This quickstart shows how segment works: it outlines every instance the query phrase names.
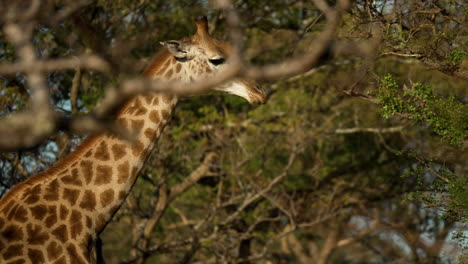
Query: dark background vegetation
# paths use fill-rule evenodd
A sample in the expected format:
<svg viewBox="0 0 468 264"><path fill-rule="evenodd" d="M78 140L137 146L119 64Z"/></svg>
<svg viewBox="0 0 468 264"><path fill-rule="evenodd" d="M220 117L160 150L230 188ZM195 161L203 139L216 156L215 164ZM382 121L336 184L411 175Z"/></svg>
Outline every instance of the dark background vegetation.
<svg viewBox="0 0 468 264"><path fill-rule="evenodd" d="M155 151L146 165L128 200L101 236L106 263L455 263L466 263L468 202L467 107L468 67L467 28L468 6L463 0L395 1L375 1L361 0L352 2L344 14L335 38L336 52L321 66L292 77L261 83L269 93L268 103L260 106L251 106L241 98L219 94L187 98L180 102ZM161 49L159 41L181 38L195 33L194 17L207 14L214 37L225 39L228 35L225 13L214 8L210 1L173 0L65 1L41 1L41 10L32 17L32 43L39 59L56 59L91 54L98 55L112 65L112 73L105 73L84 68L56 70L46 74L50 100L56 110L68 115L92 112L109 85L114 85L124 78L138 75L154 53ZM327 19L312 1L284 0L238 0L233 2L242 22L245 59L254 65L263 65L310 52L310 44L323 29ZM11 186L48 167L75 148L84 136L58 132L32 147L0 152L0 193L4 194ZM0 75L0 113L4 117L16 111L30 107L30 90L22 73ZM16 50L2 30L0 34L0 59L3 66L18 60ZM1 1L1 27L5 26L14 12L27 8L26 1ZM177 194L188 176L197 176L197 182Z"/></svg>

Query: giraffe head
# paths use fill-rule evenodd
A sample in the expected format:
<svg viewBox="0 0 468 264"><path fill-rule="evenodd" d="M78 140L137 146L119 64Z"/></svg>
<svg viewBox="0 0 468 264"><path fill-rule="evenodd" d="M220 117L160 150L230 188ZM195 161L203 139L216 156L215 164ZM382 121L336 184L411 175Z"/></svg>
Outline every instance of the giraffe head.
<svg viewBox="0 0 468 264"><path fill-rule="evenodd" d="M173 73L180 72L179 76L171 74L170 78L188 82L204 79L219 73L228 67L230 62L231 46L226 42L212 38L208 31L208 25L206 17L200 17L196 19L197 31L195 35L178 40L170 40L161 43L170 53L173 58L176 62L174 63L177 70ZM255 81L243 79L236 79L215 87L212 90L222 91L245 98L250 103L264 103L266 99L266 95L264 91Z"/></svg>

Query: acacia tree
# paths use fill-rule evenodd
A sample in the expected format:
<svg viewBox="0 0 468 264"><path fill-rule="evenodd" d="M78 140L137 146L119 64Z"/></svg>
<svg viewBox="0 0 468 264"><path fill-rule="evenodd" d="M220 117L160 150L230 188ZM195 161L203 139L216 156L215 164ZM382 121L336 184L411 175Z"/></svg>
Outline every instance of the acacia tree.
<svg viewBox="0 0 468 264"><path fill-rule="evenodd" d="M10 1L1 3L1 114L8 117L0 121L0 147L6 151L1 153L1 189L3 193L16 183L48 167L75 148L84 134L107 130L126 136L109 118L125 98L144 90L177 89L178 84L150 82L137 77L160 40L177 39L194 33L193 18L205 12L210 18L210 30L218 37L230 40L237 47L240 60L236 69L209 84L194 84L197 89L240 75L260 80L269 91L268 104L254 108L234 97L211 96L186 100L180 104L156 151L144 169L128 201L102 235L104 259L109 263L190 263L253 263L260 261L275 263L318 263L341 262L358 263L407 262L434 263L463 260L462 246L465 233L468 201L466 155L466 86L466 22L463 1L299 1L170 1Z"/></svg>

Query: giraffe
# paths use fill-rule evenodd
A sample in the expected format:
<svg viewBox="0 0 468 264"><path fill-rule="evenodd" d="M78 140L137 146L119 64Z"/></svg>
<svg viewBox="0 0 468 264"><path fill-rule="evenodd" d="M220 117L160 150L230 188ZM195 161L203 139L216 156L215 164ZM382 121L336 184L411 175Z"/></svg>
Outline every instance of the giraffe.
<svg viewBox="0 0 468 264"><path fill-rule="evenodd" d="M14 264L59 263L92 263L92 251L96 239L125 200L136 180L139 172L169 119L178 99L176 95L165 92L138 95L128 100L116 116L118 124L134 133L136 138L131 142L107 132L89 136L74 151L49 169L28 179L12 188L0 201L0 263ZM206 17L196 18L197 32L192 36L181 39L162 42L164 49L143 73L147 78L166 80L177 80L188 83L212 76L229 64L229 44L211 37L208 32L208 26ZM254 81L239 79L213 88L243 97L251 103L264 103L266 94Z"/></svg>

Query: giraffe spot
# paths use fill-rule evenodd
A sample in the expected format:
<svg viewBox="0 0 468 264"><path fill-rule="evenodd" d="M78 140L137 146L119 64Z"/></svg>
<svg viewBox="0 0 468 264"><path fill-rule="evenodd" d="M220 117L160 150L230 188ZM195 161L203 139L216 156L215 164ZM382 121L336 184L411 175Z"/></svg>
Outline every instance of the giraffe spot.
<svg viewBox="0 0 468 264"><path fill-rule="evenodd" d="M28 219L28 212L24 207L20 206L18 206L15 213L14 218L15 221L23 223L27 221Z"/></svg>
<svg viewBox="0 0 468 264"><path fill-rule="evenodd" d="M68 210L64 205L60 205L60 209L59 213L60 217L61 220L65 220L67 217L69 212L69 208Z"/></svg>
<svg viewBox="0 0 468 264"><path fill-rule="evenodd" d="M83 175L87 185L88 184L91 182L93 173L93 163L89 160L84 160L80 162L80 166L82 175Z"/></svg>
<svg viewBox="0 0 468 264"><path fill-rule="evenodd" d="M37 225L29 224L26 227L27 238L28 244L35 245L41 245L45 243L45 241L49 239L49 234L46 232L42 230L41 226Z"/></svg>
<svg viewBox="0 0 468 264"><path fill-rule="evenodd" d="M96 225L96 229L98 232L98 233L105 227L107 222L105 216L103 214L99 214L97 218Z"/></svg>
<svg viewBox="0 0 468 264"><path fill-rule="evenodd" d="M143 143L139 140L136 140L133 144L132 148L132 152L134 156L139 156L142 152L144 148L144 147Z"/></svg>
<svg viewBox="0 0 468 264"><path fill-rule="evenodd" d="M56 242L55 241L51 241L48 245L46 249L47 253L47 257L49 261L55 260L56 259L61 255L63 250L61 246ZM65 231L66 233L66 230Z"/></svg>
<svg viewBox="0 0 468 264"><path fill-rule="evenodd" d="M69 185L82 186L82 183L80 179L79 180L79 176L78 169L77 168L73 168L71 171L71 175L67 175L62 177L61 180L63 183Z"/></svg>
<svg viewBox="0 0 468 264"><path fill-rule="evenodd" d="M164 120L167 120L168 119L170 115L168 111L166 110L162 110L161 113Z"/></svg>
<svg viewBox="0 0 468 264"><path fill-rule="evenodd" d="M165 104L169 104L172 100L173 99L173 95L169 94L163 94L162 97L162 99Z"/></svg>
<svg viewBox="0 0 468 264"><path fill-rule="evenodd" d="M128 129L128 121L125 119L122 118L118 119L118 122L121 127L125 129Z"/></svg>
<svg viewBox="0 0 468 264"><path fill-rule="evenodd" d="M119 204L115 204L117 205L112 206L109 211L113 214L117 211L118 211L121 205Z"/></svg>
<svg viewBox="0 0 468 264"><path fill-rule="evenodd" d="M60 242L65 243L68 239L67 226L66 228L65 224L63 224L59 226L52 231L51 234L57 238Z"/></svg>
<svg viewBox="0 0 468 264"><path fill-rule="evenodd" d="M82 208L91 211L95 209L96 203L96 199L95 195L92 191L88 190L86 190L84 194L81 203L78 205Z"/></svg>
<svg viewBox="0 0 468 264"><path fill-rule="evenodd" d="M146 104L151 104L152 98L152 96L148 94L146 95L143 96L143 97L145 101Z"/></svg>
<svg viewBox="0 0 468 264"><path fill-rule="evenodd" d="M155 123L159 123L161 120L159 113L157 110L152 110L149 115L149 119L153 122Z"/></svg>
<svg viewBox="0 0 468 264"><path fill-rule="evenodd" d="M17 208L18 210L19 205L17 204L15 204L9 211L7 215L7 219L11 221L15 215Z"/></svg>
<svg viewBox="0 0 468 264"><path fill-rule="evenodd" d="M48 206L48 210L47 215L48 215L44 222L48 228L52 227L57 221L57 208L54 204L53 206Z"/></svg>
<svg viewBox="0 0 468 264"><path fill-rule="evenodd" d="M165 77L169 79L170 78L171 78L173 73L173 69L169 69L164 75Z"/></svg>
<svg viewBox="0 0 468 264"><path fill-rule="evenodd" d="M131 173L133 179L134 178L137 176L138 172L138 167L134 166L132 169L132 175Z"/></svg>
<svg viewBox="0 0 468 264"><path fill-rule="evenodd" d="M129 170L129 163L130 162L126 161L122 164L118 165L117 169L118 171L118 183L121 184L127 182L129 175L130 171Z"/></svg>
<svg viewBox="0 0 468 264"><path fill-rule="evenodd" d="M85 154L84 157L87 158L91 157L93 153L92 150L88 150Z"/></svg>
<svg viewBox="0 0 468 264"><path fill-rule="evenodd" d="M126 198L127 194L127 192L125 191L120 191L119 194L119 200L124 200Z"/></svg>
<svg viewBox="0 0 468 264"><path fill-rule="evenodd" d="M144 133L144 134L148 139L152 140L154 136L155 132L155 130L151 128L147 128Z"/></svg>
<svg viewBox="0 0 468 264"><path fill-rule="evenodd" d="M103 140L104 141L101 141L95 153L94 157L100 160L105 161L109 160L110 159L109 150L108 152L107 142Z"/></svg>
<svg viewBox="0 0 468 264"><path fill-rule="evenodd" d="M23 233L22 229L18 226L13 224L9 224L11 225L6 226L4 230L0 233L1 237L2 238L6 240L9 243L19 240L22 240L23 238Z"/></svg>
<svg viewBox="0 0 468 264"><path fill-rule="evenodd" d="M73 239L77 238L81 233L83 229L82 216L80 212L75 210L72 210L72 212L70 216L70 237Z"/></svg>
<svg viewBox="0 0 468 264"><path fill-rule="evenodd" d="M3 256L4 260L6 260L23 255L23 245L19 244L14 244L16 245L10 245L4 252L2 256Z"/></svg>
<svg viewBox="0 0 468 264"><path fill-rule="evenodd" d="M29 248L31 249L28 249L28 256L32 263L45 263L45 259L43 253L39 250L33 249Z"/></svg>
<svg viewBox="0 0 468 264"><path fill-rule="evenodd" d="M23 264L27 262L23 259L17 259L19 260L11 261L5 264Z"/></svg>
<svg viewBox="0 0 468 264"><path fill-rule="evenodd" d="M86 216L86 227L89 229L91 229L92 225L92 219L88 216Z"/></svg>
<svg viewBox="0 0 468 264"><path fill-rule="evenodd" d="M68 188L64 188L63 195L63 199L67 200L70 204L71 206L75 205L76 202L79 196L80 192L80 190Z"/></svg>
<svg viewBox="0 0 468 264"><path fill-rule="evenodd" d="M158 96L154 96L152 103L153 106L157 106L159 103L159 97Z"/></svg>
<svg viewBox="0 0 468 264"><path fill-rule="evenodd" d="M179 73L181 70L182 66L179 62L176 66L176 73Z"/></svg>
<svg viewBox="0 0 468 264"><path fill-rule="evenodd" d="M127 113L131 114L132 115L138 111L142 106L142 104L139 98L137 98L139 97L135 98L134 102L131 107L128 108Z"/></svg>
<svg viewBox="0 0 468 264"><path fill-rule="evenodd" d="M141 106L135 111L134 116L140 116L146 114L147 110L145 107Z"/></svg>
<svg viewBox="0 0 468 264"><path fill-rule="evenodd" d="M125 156L126 154L126 145L122 144L115 144L111 147L112 153L113 151L114 160L116 161Z"/></svg>
<svg viewBox="0 0 468 264"><path fill-rule="evenodd" d="M131 123L132 129L134 133L139 133L143 127L144 125L144 121L142 120L132 120Z"/></svg>
<svg viewBox="0 0 468 264"><path fill-rule="evenodd" d="M104 207L105 207L111 203L114 199L114 190L112 189L108 189L100 194L100 198L101 206Z"/></svg>
<svg viewBox="0 0 468 264"><path fill-rule="evenodd" d="M95 184L98 185L107 184L111 182L112 176L112 167L111 167L107 165L98 165L96 169L96 173Z"/></svg>
<svg viewBox="0 0 468 264"><path fill-rule="evenodd" d="M78 253L76 248L74 244L69 244L68 246L67 244L66 250L70 259L70 264L84 264L86 263L81 257Z"/></svg>
<svg viewBox="0 0 468 264"><path fill-rule="evenodd" d="M47 210L46 206L42 205L38 205L30 208L29 209L33 217L38 220L42 220L45 216L47 212Z"/></svg>
<svg viewBox="0 0 468 264"><path fill-rule="evenodd" d="M59 185L56 179L54 179L48 184L45 190L44 199L48 201L57 201L59 197Z"/></svg>
<svg viewBox="0 0 468 264"><path fill-rule="evenodd" d="M2 230L5 223L5 220L2 218L0 218L0 230Z"/></svg>
<svg viewBox="0 0 468 264"><path fill-rule="evenodd" d="M22 199L24 199L24 202L28 204L33 204L40 200L41 185L36 185L35 187L26 189L23 195Z"/></svg>
<svg viewBox="0 0 468 264"><path fill-rule="evenodd" d="M57 261L56 261L52 264L67 264L66 261L66 260L65 256L60 257Z"/></svg>
<svg viewBox="0 0 468 264"><path fill-rule="evenodd" d="M1 212L6 216L9 212L15 203L13 202L15 201L9 201L11 202L7 203L8 204L4 206L2 211Z"/></svg>

